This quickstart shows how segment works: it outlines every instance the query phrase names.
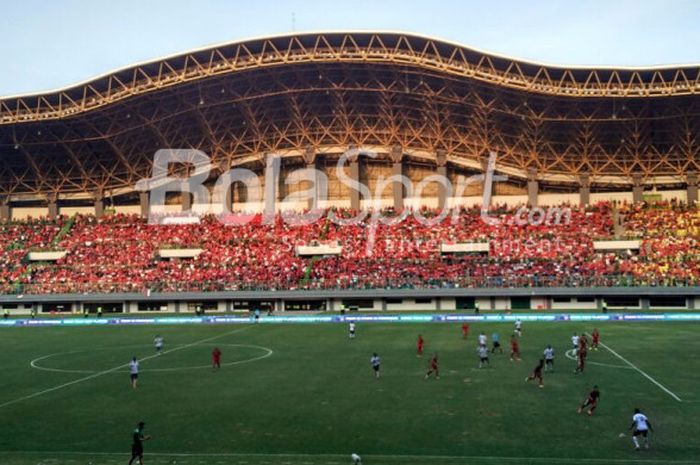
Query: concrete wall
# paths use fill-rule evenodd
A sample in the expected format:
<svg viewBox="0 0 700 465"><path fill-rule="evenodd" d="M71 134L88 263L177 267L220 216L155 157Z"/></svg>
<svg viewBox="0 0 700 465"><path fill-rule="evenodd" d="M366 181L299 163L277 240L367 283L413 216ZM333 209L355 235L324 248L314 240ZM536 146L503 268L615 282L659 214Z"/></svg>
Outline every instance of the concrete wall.
<svg viewBox="0 0 700 465"><path fill-rule="evenodd" d="M596 310L597 306L596 302L578 302L577 297L571 297L570 302L555 302L551 298L551 309L556 310Z"/></svg>

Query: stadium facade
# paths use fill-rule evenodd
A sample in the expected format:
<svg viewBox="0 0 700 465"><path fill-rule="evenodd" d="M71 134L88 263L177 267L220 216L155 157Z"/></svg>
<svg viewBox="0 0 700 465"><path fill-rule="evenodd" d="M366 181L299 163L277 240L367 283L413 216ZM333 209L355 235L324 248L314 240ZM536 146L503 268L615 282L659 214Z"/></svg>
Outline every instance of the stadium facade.
<svg viewBox="0 0 700 465"><path fill-rule="evenodd" d="M495 184L493 203L551 205L566 202L587 204L602 200L640 201L646 197L696 203L700 162L700 66L644 68L593 68L556 66L513 59L422 36L390 32L337 32L296 34L249 40L193 51L111 72L92 80L53 92L0 98L0 219L48 215L116 212L149 214L148 192L137 190L137 183L151 175L154 152L160 149L195 149L209 155L214 166L209 184L220 174L237 167L251 169L265 183L265 170L273 155L280 157L282 174L272 190L278 209L304 209L310 203L294 196L305 189L304 183L285 183L285 173L312 167L327 175L328 196L314 204L321 207L361 208L366 199L338 179L335 168L341 155L354 147L361 153L347 162L347 175L375 191L379 180L400 173L417 183L436 173L451 180L484 172L491 152L497 155L495 170L509 179ZM580 295L586 307L599 307L606 293L638 295L637 307L650 307L648 296L659 294L656 289L600 290L590 302L584 290L562 289L491 291L487 289L425 291L421 290L373 292L370 308L385 309L398 300L410 298L413 306L459 307L458 298L484 299L482 308L499 308L510 296L537 299L531 306L553 307L557 296ZM406 207L480 204L483 186L474 184L453 198L435 182L424 189L420 198L411 197L399 182L378 191L382 206ZM283 307L285 299L323 302L324 309L337 308L346 299L368 299L361 291L288 293L269 299L269 294L239 295L240 300L266 300ZM162 305L179 310L182 302L208 302L218 310L232 310L234 303L228 296L185 294ZM249 202L243 186L235 183L221 201L233 210L259 210L262 205ZM124 311L164 297L112 295L100 301L120 302ZM190 210L192 198L174 191L168 196L169 211ZM92 297L38 296L34 300L79 305ZM696 307L695 291L669 288L662 291L687 300L684 308ZM173 165L172 175L186 176L192 166ZM566 305L577 305L574 297Z"/></svg>

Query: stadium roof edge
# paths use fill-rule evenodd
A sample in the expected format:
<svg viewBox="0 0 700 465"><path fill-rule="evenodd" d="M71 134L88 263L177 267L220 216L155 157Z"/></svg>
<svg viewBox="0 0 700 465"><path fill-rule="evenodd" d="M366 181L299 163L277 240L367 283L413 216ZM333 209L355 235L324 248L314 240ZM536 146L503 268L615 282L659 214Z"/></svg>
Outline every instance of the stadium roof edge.
<svg viewBox="0 0 700 465"><path fill-rule="evenodd" d="M55 88L27 93L21 93L6 95L0 95L0 102L7 100L43 96L64 92L84 86L123 72L192 54L205 52L219 48L260 41L302 36L348 34L400 35L432 41L442 44L464 49L476 53L498 59L510 61L523 65L542 67L554 70L609 71L633 71L648 72L700 68L700 63L668 64L645 66L584 65L559 64L510 56L489 51L461 43L424 34L395 30L311 30L309 31L291 32L245 38L237 40L214 43L199 47L130 64L122 67L118 67L80 81Z"/></svg>

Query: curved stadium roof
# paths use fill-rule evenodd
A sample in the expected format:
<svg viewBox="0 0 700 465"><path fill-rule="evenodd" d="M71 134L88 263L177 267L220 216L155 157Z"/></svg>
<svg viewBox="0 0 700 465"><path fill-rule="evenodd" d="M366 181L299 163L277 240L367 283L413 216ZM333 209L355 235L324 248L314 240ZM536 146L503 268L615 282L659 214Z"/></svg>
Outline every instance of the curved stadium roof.
<svg viewBox="0 0 700 465"><path fill-rule="evenodd" d="M223 44L117 70L81 84L47 93L2 98L0 102L0 194L17 197L132 189L136 181L149 175L151 154L159 148L198 148L210 154L222 169L262 157L272 151L298 156L310 147L317 152L341 151L350 145L386 148L400 146L403 151L431 160L440 149L446 152L450 163L477 167L491 149L499 153L499 169L517 176L535 176L558 182L575 182L580 175L588 175L594 183L629 183L635 174L657 184L682 182L685 174L700 168L700 117L699 112L700 66L633 68L564 67L515 60L427 37L393 32L336 32L295 34Z"/></svg>

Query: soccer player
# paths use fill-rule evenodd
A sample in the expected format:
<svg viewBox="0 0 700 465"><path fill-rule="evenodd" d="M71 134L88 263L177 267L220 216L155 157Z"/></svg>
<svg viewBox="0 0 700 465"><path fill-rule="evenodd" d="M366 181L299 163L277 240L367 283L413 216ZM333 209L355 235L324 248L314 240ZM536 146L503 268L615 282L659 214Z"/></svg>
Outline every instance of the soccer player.
<svg viewBox="0 0 700 465"><path fill-rule="evenodd" d="M469 331L469 324L465 322L466 323L463 323L461 328L463 337L463 339L467 339Z"/></svg>
<svg viewBox="0 0 700 465"><path fill-rule="evenodd" d="M600 335L597 329L598 328L595 328L592 333L592 344L591 349L597 351L598 349L599 344L600 340Z"/></svg>
<svg viewBox="0 0 700 465"><path fill-rule="evenodd" d="M439 369L438 356L436 352L431 358L429 368L425 376L425 380L426 378L427 380L434 371L435 374L436 379L440 379L439 374Z"/></svg>
<svg viewBox="0 0 700 465"><path fill-rule="evenodd" d="M480 359L479 366L480 369L487 365L490 367L489 356L489 351L486 345L480 345L477 350Z"/></svg>
<svg viewBox="0 0 700 465"><path fill-rule="evenodd" d="M139 363L135 355L129 363L129 368L131 384L133 389L137 389L139 372Z"/></svg>
<svg viewBox="0 0 700 465"><path fill-rule="evenodd" d="M510 344L511 346L510 361L521 361L520 351L518 339L514 333L511 337Z"/></svg>
<svg viewBox="0 0 700 465"><path fill-rule="evenodd" d="M544 349L543 356L544 354L545 366L545 372L548 371L554 371L554 350L551 345L549 345Z"/></svg>
<svg viewBox="0 0 700 465"><path fill-rule="evenodd" d="M494 332L492 335L492 348L491 353L495 353L496 350L499 350L502 355L503 351L503 350L500 343L500 336L498 332Z"/></svg>
<svg viewBox="0 0 700 465"><path fill-rule="evenodd" d="M349 325L349 337L350 339L354 339L356 334L356 325L354 322L350 322Z"/></svg>
<svg viewBox="0 0 700 465"><path fill-rule="evenodd" d="M417 355L418 357L422 357L424 348L424 339L421 337L423 336L419 334L417 342Z"/></svg>
<svg viewBox="0 0 700 465"><path fill-rule="evenodd" d="M486 347L487 343L487 336L482 332L481 332L478 337L478 342L480 347L481 346Z"/></svg>
<svg viewBox="0 0 700 465"><path fill-rule="evenodd" d="M586 398L577 411L580 415L586 407L589 407L588 414L591 417L597 406L597 404L600 398L600 393L599 389L596 384L588 394Z"/></svg>
<svg viewBox="0 0 700 465"><path fill-rule="evenodd" d="M380 377L380 366L381 362L380 358L376 352L375 352L371 358L370 361L373 370L374 370L375 376L378 380Z"/></svg>
<svg viewBox="0 0 700 465"><path fill-rule="evenodd" d="M154 339L154 346L157 354L160 355L162 354L162 350L164 345L164 339L160 335L156 335Z"/></svg>
<svg viewBox="0 0 700 465"><path fill-rule="evenodd" d="M360 465L362 464L362 460L360 456L357 454L352 452L351 457L353 465Z"/></svg>
<svg viewBox="0 0 700 465"><path fill-rule="evenodd" d="M134 461L138 459L138 464L143 465L143 442L151 439L151 437L144 434L145 423L142 421L138 423L138 424L132 435L133 442L132 443L132 456L129 462L129 465L133 465Z"/></svg>
<svg viewBox="0 0 700 465"><path fill-rule="evenodd" d="M221 368L221 357L222 353L219 349L218 347L215 347L212 352L212 363L213 369L217 370Z"/></svg>
<svg viewBox="0 0 700 465"><path fill-rule="evenodd" d="M572 344L573 348L574 355L576 355L578 351L579 347L579 339L580 339L576 332L574 333L571 339Z"/></svg>
<svg viewBox="0 0 700 465"><path fill-rule="evenodd" d="M582 335L579 340L579 346L577 354L578 355L577 360L577 366L574 373L583 373L585 366L585 360L587 356L587 346L588 342L586 336Z"/></svg>
<svg viewBox="0 0 700 465"><path fill-rule="evenodd" d="M642 414L639 408L635 408L631 426L630 427L633 431L633 435L632 439L635 446L635 450L640 450L640 446L638 436L643 436L645 444L645 449L649 449L649 440L648 433L653 431L652 426L646 415Z"/></svg>
<svg viewBox="0 0 700 465"><path fill-rule="evenodd" d="M518 318L515 322L515 332L519 338L520 337L522 336L522 321Z"/></svg>
<svg viewBox="0 0 700 465"><path fill-rule="evenodd" d="M543 380L543 373L542 373L545 361L544 359L540 359L538 365L534 368L532 373L524 381L528 382L535 379L539 379L539 387L542 388L544 387Z"/></svg>

